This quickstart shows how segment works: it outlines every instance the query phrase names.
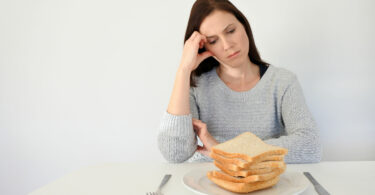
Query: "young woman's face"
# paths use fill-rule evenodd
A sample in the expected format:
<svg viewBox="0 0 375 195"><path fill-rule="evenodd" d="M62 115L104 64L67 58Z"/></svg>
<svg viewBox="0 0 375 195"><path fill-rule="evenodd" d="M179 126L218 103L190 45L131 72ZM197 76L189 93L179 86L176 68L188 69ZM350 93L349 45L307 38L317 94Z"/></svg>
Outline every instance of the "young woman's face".
<svg viewBox="0 0 375 195"><path fill-rule="evenodd" d="M211 51L219 62L235 67L240 65L250 58L248 57L249 49L249 39L243 26L237 19L233 14L227 12L221 11L215 11L204 19L199 29L200 33L206 36L208 42L204 45L207 51Z"/></svg>
<svg viewBox="0 0 375 195"><path fill-rule="evenodd" d="M206 50L211 51L219 62L235 67L240 65L245 62L248 58L249 46L249 40L244 27L237 19L233 14L227 12L221 11L215 11L205 18L202 23L199 30L201 34L205 35L207 39L205 46Z"/></svg>

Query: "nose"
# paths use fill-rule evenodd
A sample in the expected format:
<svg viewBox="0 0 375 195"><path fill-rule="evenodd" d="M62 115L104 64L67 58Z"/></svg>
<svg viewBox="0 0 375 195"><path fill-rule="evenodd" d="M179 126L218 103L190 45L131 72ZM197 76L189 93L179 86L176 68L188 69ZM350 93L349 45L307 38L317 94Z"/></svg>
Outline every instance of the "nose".
<svg viewBox="0 0 375 195"><path fill-rule="evenodd" d="M227 38L223 38L222 41L224 50L226 51L232 47L233 45L231 41Z"/></svg>

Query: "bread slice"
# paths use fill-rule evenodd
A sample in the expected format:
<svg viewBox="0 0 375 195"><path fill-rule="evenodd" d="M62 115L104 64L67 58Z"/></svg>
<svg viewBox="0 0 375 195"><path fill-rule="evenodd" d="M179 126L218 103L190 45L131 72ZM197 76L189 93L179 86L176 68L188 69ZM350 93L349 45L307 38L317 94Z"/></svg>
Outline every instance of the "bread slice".
<svg viewBox="0 0 375 195"><path fill-rule="evenodd" d="M219 186L227 190L238 193L246 193L254 191L271 187L275 185L279 180L279 176L277 176L271 179L266 181L262 181L251 183L237 183L224 180L221 179L216 177L211 173L213 172L208 172L207 175L208 178L213 182Z"/></svg>
<svg viewBox="0 0 375 195"><path fill-rule="evenodd" d="M212 148L211 152L222 155L226 157L235 158L240 158L249 162L256 160L256 158L261 158L265 156L274 155L286 155L288 151L287 149L280 147L274 146L267 144L255 135L249 132L245 132L232 139L217 145Z"/></svg>
<svg viewBox="0 0 375 195"><path fill-rule="evenodd" d="M272 168L270 167L258 169L248 170L234 171L227 169L224 165L219 162L215 161L213 161L214 165L224 172L232 176L239 177L246 177L252 175L258 174L262 174L269 173L277 169L283 168L284 167L276 168Z"/></svg>
<svg viewBox="0 0 375 195"><path fill-rule="evenodd" d="M251 165L247 168L242 168L234 164L224 163L219 162L227 169L233 171L251 170L257 169L268 168L279 168L284 166L285 164L285 162L283 161L264 161L262 162L261 162Z"/></svg>
<svg viewBox="0 0 375 195"><path fill-rule="evenodd" d="M254 161L250 162L249 162L240 158L233 158L222 156L224 155L216 154L215 152L211 152L210 155L211 158L223 164L233 164L241 168L247 169L248 168L252 165L259 162L266 161L283 161L284 159L284 155L275 155L263 156L263 155L258 158L252 160Z"/></svg>
<svg viewBox="0 0 375 195"><path fill-rule="evenodd" d="M212 171L211 175L212 175L217 178L223 180L238 183L251 183L260 181L264 181L269 180L281 174L286 170L286 166L282 167L284 168L275 169L272 171L268 173L262 174L258 174L252 175L245 177L234 177L224 172L220 171L215 171L217 170Z"/></svg>

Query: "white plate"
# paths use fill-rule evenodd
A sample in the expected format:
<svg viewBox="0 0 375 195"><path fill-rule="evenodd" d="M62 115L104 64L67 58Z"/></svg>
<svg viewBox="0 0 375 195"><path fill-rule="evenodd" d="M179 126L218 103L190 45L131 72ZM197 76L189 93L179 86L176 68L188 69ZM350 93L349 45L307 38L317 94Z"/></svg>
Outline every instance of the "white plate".
<svg viewBox="0 0 375 195"><path fill-rule="evenodd" d="M254 191L247 194L256 195L284 195L299 194L303 192L307 189L310 184L303 174L299 172L291 172L285 171L280 177L279 182L275 185L273 187L257 191ZM213 170L212 168L199 168L191 171L185 174L183 178L183 182L188 189L198 194L205 195L238 195L238 194L223 189L218 186L208 179L206 175L207 172Z"/></svg>

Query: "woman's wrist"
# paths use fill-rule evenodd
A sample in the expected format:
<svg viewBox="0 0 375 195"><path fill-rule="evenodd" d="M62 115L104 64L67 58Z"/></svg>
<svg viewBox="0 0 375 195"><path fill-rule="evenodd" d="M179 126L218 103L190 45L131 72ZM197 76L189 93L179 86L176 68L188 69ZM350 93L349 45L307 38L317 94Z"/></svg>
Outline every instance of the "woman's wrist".
<svg viewBox="0 0 375 195"><path fill-rule="evenodd" d="M180 65L177 71L179 73L177 74L182 74L190 76L191 72L191 71L188 67L181 65Z"/></svg>

